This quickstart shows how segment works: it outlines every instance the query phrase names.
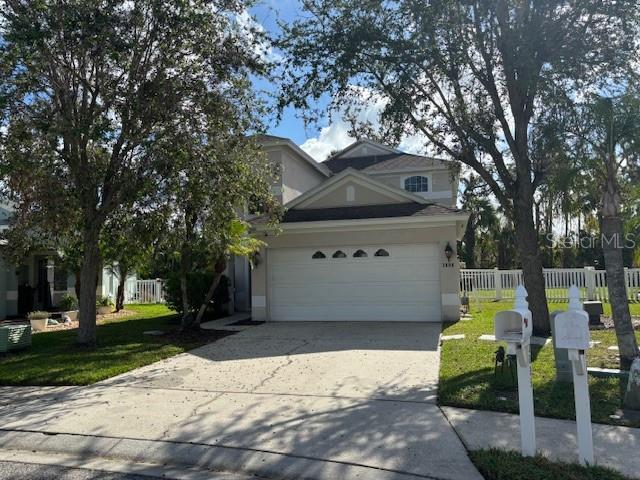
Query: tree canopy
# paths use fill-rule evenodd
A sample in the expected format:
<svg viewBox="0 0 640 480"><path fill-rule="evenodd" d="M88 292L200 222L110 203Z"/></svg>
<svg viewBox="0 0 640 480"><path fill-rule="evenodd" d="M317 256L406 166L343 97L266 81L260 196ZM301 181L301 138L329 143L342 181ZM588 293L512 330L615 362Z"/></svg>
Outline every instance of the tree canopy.
<svg viewBox="0 0 640 480"><path fill-rule="evenodd" d="M81 284L94 284L100 259L99 238L105 222L118 208L129 208L135 203L142 188L149 182L160 184L167 161L156 148L187 119L207 121L199 127L209 129L217 123L220 130L227 130L223 108L246 108L234 96L242 87L246 90L248 75L262 73L265 67L254 45L233 20L247 8L243 0L224 0L48 1L5 0L1 4L2 41L0 45L0 119L3 129L0 145L0 161L10 200L17 206L16 224L29 215L39 219L42 230L56 232L58 218L71 218L81 240L82 254ZM86 344L95 343L95 289L82 287L80 298L80 324L78 342Z"/></svg>
<svg viewBox="0 0 640 480"><path fill-rule="evenodd" d="M397 140L405 133L420 133L435 151L472 168L490 188L506 213L514 222L518 250L537 330L548 330L549 326L539 248L532 214L535 191L543 182L549 167L546 156L533 155L532 124L553 106L554 99L570 95L614 77L618 67L627 65L636 53L638 3L631 0L605 0L524 2L512 0L434 0L362 1L354 0L309 0L304 3L306 16L285 27L285 37L279 45L292 57L287 65L287 79L283 101L304 109L314 100L329 93L335 105L346 105L348 110L362 108L361 96L353 93L364 90L385 100L386 104L380 115L382 135Z"/></svg>

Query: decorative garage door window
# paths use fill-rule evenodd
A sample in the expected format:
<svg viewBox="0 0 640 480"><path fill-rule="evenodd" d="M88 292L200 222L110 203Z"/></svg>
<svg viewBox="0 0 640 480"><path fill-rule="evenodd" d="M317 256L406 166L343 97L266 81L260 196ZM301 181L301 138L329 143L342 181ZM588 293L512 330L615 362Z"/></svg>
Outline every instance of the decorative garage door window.
<svg viewBox="0 0 640 480"><path fill-rule="evenodd" d="M354 250L348 249L345 251L339 249L334 252L331 256L331 258L338 259L344 259L349 257L356 258L369 258L369 253L364 249L359 248ZM383 248L378 248L373 255L375 257L390 257L390 254L388 250ZM311 257L313 259L324 259L328 258L326 253L318 250L313 253Z"/></svg>
<svg viewBox="0 0 640 480"><path fill-rule="evenodd" d="M413 176L408 178L404 182L405 190L412 192L428 192L428 178L423 176Z"/></svg>

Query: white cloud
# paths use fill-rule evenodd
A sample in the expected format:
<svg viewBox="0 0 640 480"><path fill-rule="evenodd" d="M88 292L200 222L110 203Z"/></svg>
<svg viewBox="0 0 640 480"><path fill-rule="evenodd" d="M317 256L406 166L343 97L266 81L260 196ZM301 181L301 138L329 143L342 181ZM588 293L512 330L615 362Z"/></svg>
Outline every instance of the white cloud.
<svg viewBox="0 0 640 480"><path fill-rule="evenodd" d="M334 151L343 149L356 140L347 134L349 129L347 123L340 119L332 123L328 126L321 129L318 136L307 139L300 147L312 157L318 161L323 161Z"/></svg>
<svg viewBox="0 0 640 480"><path fill-rule="evenodd" d="M329 125L322 128L317 136L307 139L300 147L317 161L324 161L332 152L343 149L356 140L348 134L350 126L344 119L344 111L335 112L335 118L331 118ZM357 93L364 107L358 112L357 121L363 123L370 123L374 129L379 128L379 115L388 101L378 94L360 87L352 87ZM424 136L415 134L403 137L397 148L408 153L424 154L428 152L427 146L428 142Z"/></svg>

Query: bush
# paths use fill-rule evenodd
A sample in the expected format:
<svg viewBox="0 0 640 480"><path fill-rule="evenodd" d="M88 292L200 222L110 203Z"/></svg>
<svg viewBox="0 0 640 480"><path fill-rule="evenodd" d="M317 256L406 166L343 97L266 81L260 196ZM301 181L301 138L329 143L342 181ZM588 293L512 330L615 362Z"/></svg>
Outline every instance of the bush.
<svg viewBox="0 0 640 480"><path fill-rule="evenodd" d="M109 296L102 296L98 295L96 299L96 306L99 307L106 307L113 306L114 304L112 300Z"/></svg>
<svg viewBox="0 0 640 480"><path fill-rule="evenodd" d="M214 274L210 272L192 272L187 275L187 291L190 303L189 307L191 311L195 311L200 308L205 298L207 292L214 278ZM172 273L168 277L165 283L165 299L168 306L178 312L182 312L182 302L180 284L180 277L179 273ZM230 301L229 287L230 283L228 276L223 275L217 288L216 289L212 298L216 310L221 310L223 305Z"/></svg>
<svg viewBox="0 0 640 480"><path fill-rule="evenodd" d="M28 314L27 317L30 320L37 320L48 319L50 315L49 312L43 311L33 311Z"/></svg>
<svg viewBox="0 0 640 480"><path fill-rule="evenodd" d="M78 307L78 301L75 295L69 294L67 293L62 296L59 302L59 306L61 310L65 311L76 310Z"/></svg>

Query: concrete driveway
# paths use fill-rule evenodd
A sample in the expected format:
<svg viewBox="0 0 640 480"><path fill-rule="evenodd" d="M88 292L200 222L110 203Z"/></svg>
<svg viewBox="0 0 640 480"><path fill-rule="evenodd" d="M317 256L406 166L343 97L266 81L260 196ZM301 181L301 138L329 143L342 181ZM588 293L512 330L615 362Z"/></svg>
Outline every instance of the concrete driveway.
<svg viewBox="0 0 640 480"><path fill-rule="evenodd" d="M439 325L408 323L269 323L249 329L206 346L89 387L60 388L44 393L42 389L3 389L0 403L13 408L0 408L0 419L5 429L81 434L94 439L95 451L121 452L130 446L155 457L167 462L187 459L186 446L200 450L193 462L224 470L241 470L274 478L426 478L474 480L482 478L471 464L459 439L434 401L437 387ZM143 447L138 442L157 442Z"/></svg>

